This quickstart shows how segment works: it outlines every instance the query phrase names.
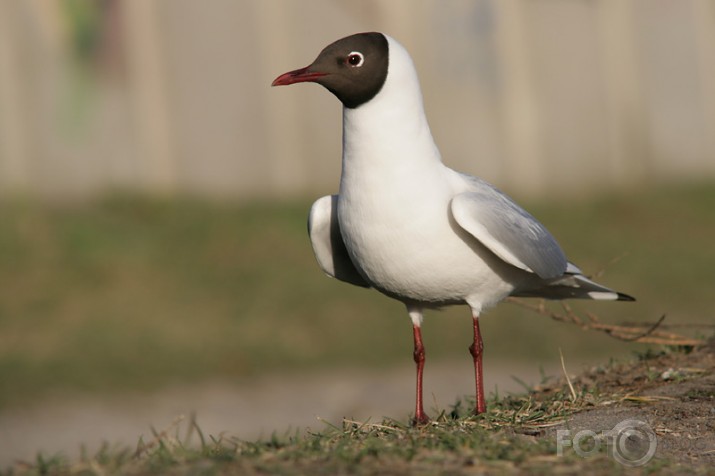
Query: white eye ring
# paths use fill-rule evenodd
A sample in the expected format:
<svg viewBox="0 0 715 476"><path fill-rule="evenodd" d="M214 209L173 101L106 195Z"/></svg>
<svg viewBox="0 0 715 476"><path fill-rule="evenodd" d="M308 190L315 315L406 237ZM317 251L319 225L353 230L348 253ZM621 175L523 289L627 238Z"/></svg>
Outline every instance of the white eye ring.
<svg viewBox="0 0 715 476"><path fill-rule="evenodd" d="M357 51L354 51L349 53L346 59L346 62L349 66L354 67L358 67L362 66L364 62L364 58L363 54ZM358 61L355 63L353 63L354 58L358 57Z"/></svg>

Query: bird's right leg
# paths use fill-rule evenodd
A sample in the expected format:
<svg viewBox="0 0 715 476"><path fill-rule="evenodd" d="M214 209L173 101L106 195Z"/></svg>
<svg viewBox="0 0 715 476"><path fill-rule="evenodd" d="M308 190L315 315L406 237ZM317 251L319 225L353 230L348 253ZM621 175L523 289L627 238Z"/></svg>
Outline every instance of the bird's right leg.
<svg viewBox="0 0 715 476"><path fill-rule="evenodd" d="M414 424L425 424L429 422L429 419L424 411L423 404L423 372L425 360L425 351L421 334L421 326L423 318L422 310L414 308L408 307L408 311L413 324L414 348L413 355L417 371L415 412L413 420Z"/></svg>
<svg viewBox="0 0 715 476"><path fill-rule="evenodd" d="M469 350L473 358L475 375L476 393L476 398L475 415L483 414L486 410L486 404L484 395L483 372L482 367L483 343L479 326L479 316L477 312L473 310L473 343L470 345Z"/></svg>

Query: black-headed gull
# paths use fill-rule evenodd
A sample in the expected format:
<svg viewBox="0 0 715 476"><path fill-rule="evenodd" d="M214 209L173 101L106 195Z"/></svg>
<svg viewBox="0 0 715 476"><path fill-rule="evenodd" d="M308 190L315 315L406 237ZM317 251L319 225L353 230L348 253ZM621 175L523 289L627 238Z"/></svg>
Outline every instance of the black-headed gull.
<svg viewBox="0 0 715 476"><path fill-rule="evenodd" d="M556 240L536 219L498 189L480 179L454 171L443 164L426 119L417 74L407 50L386 34L372 32L352 35L328 45L309 66L283 74L274 80L273 86L307 82L320 83L343 103L343 136L342 171L338 194L317 199L310 211L308 229L314 252L321 269L332 277L358 286L371 287L405 304L413 325L414 357L418 372L414 420L420 424L428 421L422 402L422 379L425 357L421 333L423 309L455 304L468 304L473 316L473 342L469 349L474 361L476 388L476 414L486 411L482 377L483 346L479 326L479 314L510 295L556 299L575 298L632 301L633 297L613 291L588 279L565 256Z"/></svg>

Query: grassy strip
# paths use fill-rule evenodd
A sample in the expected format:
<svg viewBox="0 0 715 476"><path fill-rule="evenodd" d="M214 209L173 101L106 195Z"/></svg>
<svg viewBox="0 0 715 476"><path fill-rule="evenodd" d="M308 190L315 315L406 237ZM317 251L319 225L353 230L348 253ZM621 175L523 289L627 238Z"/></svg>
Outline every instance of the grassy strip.
<svg viewBox="0 0 715 476"><path fill-rule="evenodd" d="M21 403L55 392L113 392L123 389L155 389L175 382L196 382L203 378L241 378L272 371L348 365L378 366L411 360L411 328L402 306L373 291L354 288L325 277L316 265L304 228L309 201L290 203L220 204L190 199L162 200L138 197L116 196L92 204L67 205L24 202L0 203L0 389L0 407ZM706 321L712 317L711 280L715 259L712 237L715 232L715 189L714 185L652 189L587 201L532 204L527 207L550 228L572 259L586 271L595 273L614 258L630 253L598 279L639 299L638 303L573 303L574 308L595 312L607 323L652 321L667 312L666 324ZM587 333L506 303L487 313L482 324L488 358L558 363L558 346L569 360L625 355L635 347L596 333ZM467 309L457 307L425 316L424 333L430 359L466 357L471 322Z"/></svg>
<svg viewBox="0 0 715 476"><path fill-rule="evenodd" d="M299 434L274 435L267 440L244 441L228 437L205 437L193 420L182 426L179 422L163 432L156 432L153 440L139 443L135 451L106 446L93 456L84 456L80 462L70 463L60 457L48 458L39 457L36 462L16 466L13 471L19 474L250 474L441 474L488 471L513 472L525 467L536 474L549 474L553 463L567 465L575 462L574 455L556 456L555 440L529 436L530 431L559 423L575 409L562 394L553 394L551 401L537 402L530 396L510 397L491 402L488 413L478 417L469 416L465 408L471 408L473 402L458 402L449 412L443 412L429 425L417 427L390 419L377 423L344 420L339 427L326 422L324 430ZM589 459L590 464L610 468L617 466L604 455ZM188 433L182 437L180 433L188 428Z"/></svg>
<svg viewBox="0 0 715 476"><path fill-rule="evenodd" d="M75 463L59 457L40 456L33 462L17 464L0 475L39 475L172 474L176 475L271 474L289 475L378 474L404 475L417 474L708 474L711 469L709 445L714 441L701 416L711 411L715 340L700 349L674 348L648 352L629 362L612 362L608 365L591 369L575 378L544 382L524 395L493 396L484 415L472 416L473 401L461 400L426 425L420 426L389 419L377 423L344 420L336 426L326 421L322 430L276 434L267 439L248 441L226 435L206 436L194 419L176 421L164 431L154 431L152 439L138 442L135 449L105 446L93 455L84 455ZM629 468L618 463L605 445L600 445L596 454L580 455L569 449L558 455L555 428L569 428L575 414L627 417L635 412L649 415L656 433L662 450L644 466ZM688 437L703 443L699 446L682 445L681 423L686 418ZM692 426L697 421L702 423L702 429ZM659 395L661 391L674 396Z"/></svg>

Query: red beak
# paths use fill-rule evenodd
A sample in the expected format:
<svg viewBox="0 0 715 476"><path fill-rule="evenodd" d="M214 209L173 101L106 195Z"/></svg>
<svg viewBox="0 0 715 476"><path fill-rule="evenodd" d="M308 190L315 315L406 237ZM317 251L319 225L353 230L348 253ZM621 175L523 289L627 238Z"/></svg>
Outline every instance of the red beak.
<svg viewBox="0 0 715 476"><path fill-rule="evenodd" d="M308 70L310 66L307 67L288 72L281 75L272 82L271 86L277 86L294 84L295 83L316 81L316 79L326 75L328 73L314 72L309 72Z"/></svg>

